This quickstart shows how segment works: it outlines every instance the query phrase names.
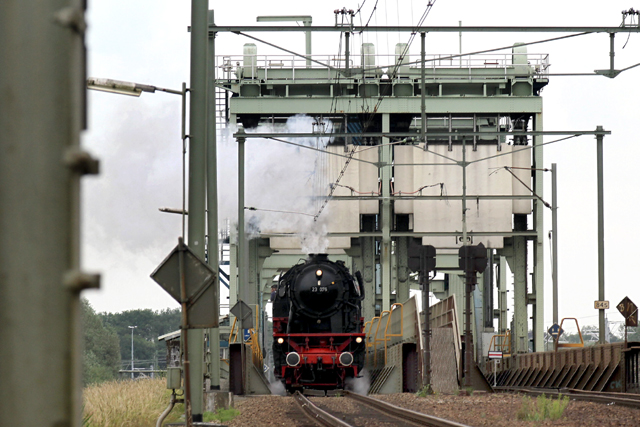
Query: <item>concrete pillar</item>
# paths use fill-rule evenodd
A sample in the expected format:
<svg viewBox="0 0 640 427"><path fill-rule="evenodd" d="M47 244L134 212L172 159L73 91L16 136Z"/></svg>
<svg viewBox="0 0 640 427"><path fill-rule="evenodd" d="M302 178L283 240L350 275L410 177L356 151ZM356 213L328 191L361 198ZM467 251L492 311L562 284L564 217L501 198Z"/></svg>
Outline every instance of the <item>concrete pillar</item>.
<svg viewBox="0 0 640 427"><path fill-rule="evenodd" d="M376 297L375 280L375 240L371 237L364 237L360 239L362 251L362 272L365 290L365 297L362 303L362 308L363 316L367 322L375 316L375 301Z"/></svg>
<svg viewBox="0 0 640 427"><path fill-rule="evenodd" d="M231 243L229 245L229 288L229 308L231 308L237 303L238 299L238 273L237 269L238 265L237 261L238 255L238 245ZM230 314L231 325L233 323L233 319L234 315Z"/></svg>
<svg viewBox="0 0 640 427"><path fill-rule="evenodd" d="M533 329L534 351L539 352L544 351L544 260L544 245L545 239L544 224L543 220L545 207L540 200L534 200L533 224L533 228L536 232L536 236L533 242L533 271L532 288L533 294L530 300L533 306ZM533 187L535 194L544 199L543 190L543 175L545 173L541 170L544 166L543 161L543 136L534 136L533 163L535 170ZM543 131L543 117L541 113L535 115L533 124L535 131Z"/></svg>
<svg viewBox="0 0 640 427"><path fill-rule="evenodd" d="M511 266L514 277L514 329L512 332L515 348L511 351L520 353L523 352L528 352L528 322L527 299L527 241L526 237L518 236L513 238L513 260ZM519 214L514 216L514 231L525 231L527 228L527 216Z"/></svg>
<svg viewBox="0 0 640 427"><path fill-rule="evenodd" d="M498 325L498 334L504 334L508 328L508 315L507 284L507 268L506 259L503 255L499 257L498 278L498 316L499 320Z"/></svg>
<svg viewBox="0 0 640 427"><path fill-rule="evenodd" d="M381 224L382 238L380 255L381 273L382 302L381 311L390 310L391 278L391 240L390 233L392 226L390 192L391 170L391 155L392 149L389 143L389 139L382 137L382 144L379 148L379 155L380 161L383 165L380 170L382 193L383 198L380 217ZM387 112L382 115L382 132L390 132L390 118Z"/></svg>
<svg viewBox="0 0 640 427"><path fill-rule="evenodd" d="M397 273L396 298L396 302L403 303L409 299L410 293L409 273L408 262L408 247L409 237L399 237L396 241L396 263Z"/></svg>

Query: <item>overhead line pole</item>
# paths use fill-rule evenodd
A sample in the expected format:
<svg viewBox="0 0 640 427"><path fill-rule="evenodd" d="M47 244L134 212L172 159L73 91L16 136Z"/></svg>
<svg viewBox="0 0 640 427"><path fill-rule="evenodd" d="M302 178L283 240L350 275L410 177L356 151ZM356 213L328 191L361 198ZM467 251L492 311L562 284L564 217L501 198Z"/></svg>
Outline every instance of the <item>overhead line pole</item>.
<svg viewBox="0 0 640 427"><path fill-rule="evenodd" d="M188 247L203 261L205 257L205 225L206 167L205 163L206 153L207 77L208 0L191 0L191 53L190 76L189 164L188 209L189 214L187 231L188 235ZM202 421L203 407L203 389L204 373L203 366L204 338L203 329L189 329L187 333L189 345L191 402L191 420L187 419L187 423Z"/></svg>
<svg viewBox="0 0 640 427"><path fill-rule="evenodd" d="M217 273L219 269L218 212L217 177L217 140L216 117L217 113L215 104L216 100L215 73L215 32L209 32L208 37L207 72L207 91L208 105L214 108L207 111L206 120L207 131L206 152L206 180L207 220L207 264ZM219 326L209 329L210 363L210 390L220 390L220 349ZM219 318L219 274L217 274L213 285L215 306L213 309ZM208 21L210 25L214 23L214 10L208 10Z"/></svg>
<svg viewBox="0 0 640 427"><path fill-rule="evenodd" d="M552 163L552 227L552 274L553 296L553 323L558 324L558 253L557 208L558 210L557 201L557 174L556 163Z"/></svg>
<svg viewBox="0 0 640 427"><path fill-rule="evenodd" d="M598 295L599 301L605 301L605 277L604 229L604 197L603 174L603 134L596 134L597 146L597 184L598 206ZM605 344L605 309L599 309L599 344ZM596 131L603 131L602 127L598 126Z"/></svg>

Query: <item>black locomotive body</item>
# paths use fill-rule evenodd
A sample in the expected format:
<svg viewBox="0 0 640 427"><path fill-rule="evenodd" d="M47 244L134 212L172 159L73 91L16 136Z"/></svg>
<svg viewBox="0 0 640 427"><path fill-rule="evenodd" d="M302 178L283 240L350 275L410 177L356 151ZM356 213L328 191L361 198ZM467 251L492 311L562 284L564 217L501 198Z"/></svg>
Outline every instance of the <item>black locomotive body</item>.
<svg viewBox="0 0 640 427"><path fill-rule="evenodd" d="M273 300L273 350L276 378L280 379L289 391L305 388L326 390L344 388L348 378L357 377L363 368L365 355L365 335L363 329L364 320L361 316L361 302L364 297L364 289L359 271L353 277L342 261L331 262L325 254L311 254L307 260L292 267L280 279Z"/></svg>

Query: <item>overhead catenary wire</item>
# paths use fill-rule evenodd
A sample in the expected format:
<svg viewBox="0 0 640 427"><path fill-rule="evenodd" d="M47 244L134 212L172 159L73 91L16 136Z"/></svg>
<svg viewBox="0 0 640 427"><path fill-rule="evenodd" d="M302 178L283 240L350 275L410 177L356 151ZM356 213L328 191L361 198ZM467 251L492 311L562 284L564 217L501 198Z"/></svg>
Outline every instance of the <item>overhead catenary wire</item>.
<svg viewBox="0 0 640 427"><path fill-rule="evenodd" d="M279 210L261 208L251 207L244 207L245 210L256 211L263 211L268 212L281 213L294 214L307 216L314 217L314 214L310 214L302 212Z"/></svg>
<svg viewBox="0 0 640 427"><path fill-rule="evenodd" d="M331 187L329 194L324 201L314 219L316 221L328 203L329 199L332 197L339 182L342 178L356 151L355 147L349 152L349 157L346 161L344 166L335 182ZM383 100L384 94L380 96L374 108L369 114L369 116L365 124L362 129L363 134L372 123L374 116ZM390 77L393 78L397 72L398 69L415 36L415 31L411 36L402 54L399 62L395 65L394 70ZM426 8L417 25L416 28L420 27L428 15L432 7L435 3L435 0L433 1L429 1ZM377 7L377 0L373 10ZM385 92L389 90L389 88L385 87Z"/></svg>
<svg viewBox="0 0 640 427"><path fill-rule="evenodd" d="M506 170L517 180L533 195L542 202L545 207L550 208L551 208L551 205L542 199L542 197L540 196L523 181L512 171L510 167L506 166L504 166L505 171Z"/></svg>
<svg viewBox="0 0 640 427"><path fill-rule="evenodd" d="M298 147L316 151L330 155L346 158L350 161L352 160L352 155L345 155L325 150L319 149L312 147L300 144L295 143L278 138L272 137L267 137L265 138L281 142ZM367 163L372 165L377 166L377 163L364 160L356 158L355 160L363 163ZM354 147L355 152L356 147Z"/></svg>

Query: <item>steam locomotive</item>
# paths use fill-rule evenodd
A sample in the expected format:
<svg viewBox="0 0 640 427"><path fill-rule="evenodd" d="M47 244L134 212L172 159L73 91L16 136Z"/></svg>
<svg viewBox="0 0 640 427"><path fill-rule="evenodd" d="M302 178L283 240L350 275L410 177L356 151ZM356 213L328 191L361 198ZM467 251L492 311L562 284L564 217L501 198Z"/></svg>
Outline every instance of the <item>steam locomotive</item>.
<svg viewBox="0 0 640 427"><path fill-rule="evenodd" d="M325 254L311 254L307 260L294 266L281 276L273 299L273 350L276 378L282 381L289 392L304 389L328 390L345 388L347 379L357 377L363 368L366 348L364 327L364 320L361 316L361 302L365 296L360 271L352 276L343 261L331 262Z"/></svg>

